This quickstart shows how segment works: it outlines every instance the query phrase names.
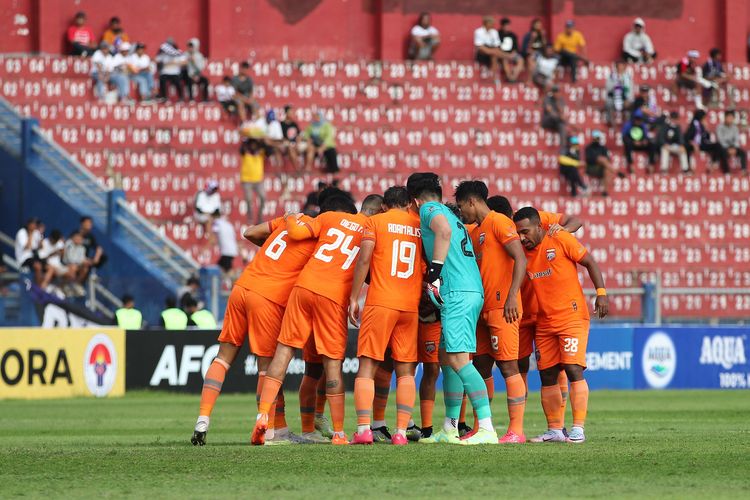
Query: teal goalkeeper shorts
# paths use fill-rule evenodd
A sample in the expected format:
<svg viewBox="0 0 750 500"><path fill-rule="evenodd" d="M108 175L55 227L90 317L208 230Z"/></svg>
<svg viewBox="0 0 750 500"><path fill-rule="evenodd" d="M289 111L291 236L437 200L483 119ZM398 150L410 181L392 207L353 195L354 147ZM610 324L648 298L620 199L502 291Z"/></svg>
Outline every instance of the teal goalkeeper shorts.
<svg viewBox="0 0 750 500"><path fill-rule="evenodd" d="M444 304L440 311L442 327L440 345L447 353L458 353L465 352L472 353L476 352L476 328L478 319L484 303L483 293L477 292L466 292L454 291L443 295Z"/></svg>

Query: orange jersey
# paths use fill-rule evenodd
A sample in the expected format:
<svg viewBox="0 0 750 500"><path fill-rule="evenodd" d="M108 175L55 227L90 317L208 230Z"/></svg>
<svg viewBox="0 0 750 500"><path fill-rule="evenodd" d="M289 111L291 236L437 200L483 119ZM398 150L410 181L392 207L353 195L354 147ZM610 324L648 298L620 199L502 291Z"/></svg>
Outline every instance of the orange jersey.
<svg viewBox="0 0 750 500"><path fill-rule="evenodd" d="M348 300L351 289L354 269L367 217L361 214L351 214L340 212L326 212L311 220L288 218L287 227L290 239L301 240L318 238L312 255L300 274L296 284L343 306L348 305Z"/></svg>
<svg viewBox="0 0 750 500"><path fill-rule="evenodd" d="M529 279L528 278L523 281L521 288L521 300L523 307L523 319L532 319L537 315L538 309L537 301ZM540 218L543 229L547 232L552 224L559 224L562 219L562 214L549 212L539 211Z"/></svg>
<svg viewBox="0 0 750 500"><path fill-rule="evenodd" d="M570 233L562 231L553 236L546 235L534 250L526 252L528 260L527 274L537 298L539 311L537 319L537 329L561 330L571 323L589 319L588 306L578 279L577 264L587 253L586 248Z"/></svg>
<svg viewBox="0 0 750 500"><path fill-rule="evenodd" d="M370 285L367 292L366 305L379 306L401 311L417 312L421 295L422 273L423 266L421 233L419 216L413 213L397 209L393 209L370 217L365 224L363 240L373 240L375 244L370 265Z"/></svg>
<svg viewBox="0 0 750 500"><path fill-rule="evenodd" d="M312 254L316 244L315 240L295 241L289 238L283 218L279 217L268 222L269 229L271 233L252 260L246 267L236 282L239 286L252 291L277 304L286 306L290 291L295 284L300 273ZM314 219L306 216L302 220L309 222Z"/></svg>
<svg viewBox="0 0 750 500"><path fill-rule="evenodd" d="M487 311L503 307L511 285L514 265L514 261L503 247L507 244L519 239L515 225L511 219L504 215L490 211L480 225L476 226L471 233L472 243L483 283L485 300L483 311ZM519 290L518 299L520 304L521 299Z"/></svg>

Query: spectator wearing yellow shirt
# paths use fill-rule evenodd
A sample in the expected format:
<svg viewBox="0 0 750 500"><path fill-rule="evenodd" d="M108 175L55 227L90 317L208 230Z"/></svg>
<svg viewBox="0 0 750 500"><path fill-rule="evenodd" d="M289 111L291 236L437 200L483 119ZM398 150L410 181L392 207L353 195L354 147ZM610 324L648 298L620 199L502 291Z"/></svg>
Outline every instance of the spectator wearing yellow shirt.
<svg viewBox="0 0 750 500"><path fill-rule="evenodd" d="M112 49L112 53L115 54L119 51L120 44L130 41L129 37L122 27L121 21L119 17L111 17L108 28L102 35L102 41L106 42Z"/></svg>
<svg viewBox="0 0 750 500"><path fill-rule="evenodd" d="M265 157L262 144L258 139L249 139L243 141L240 148L241 161L240 172L240 179L247 207L247 218L250 223L261 224L265 202L264 175L264 167ZM252 216L254 204L254 198L257 194L259 205L257 215L254 222Z"/></svg>
<svg viewBox="0 0 750 500"><path fill-rule="evenodd" d="M553 47L559 56L560 66L564 68L566 67L570 68L572 82L576 82L576 73L579 60L586 60L586 43L582 33L574 29L574 21L568 20L565 25L565 30L557 36Z"/></svg>

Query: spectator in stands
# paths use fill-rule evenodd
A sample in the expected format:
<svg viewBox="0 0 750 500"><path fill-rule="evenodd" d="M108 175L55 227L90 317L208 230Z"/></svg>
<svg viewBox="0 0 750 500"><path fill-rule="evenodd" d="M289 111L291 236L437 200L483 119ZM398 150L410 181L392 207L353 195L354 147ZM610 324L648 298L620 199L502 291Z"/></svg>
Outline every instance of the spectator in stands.
<svg viewBox="0 0 750 500"><path fill-rule="evenodd" d="M234 260L239 255L237 242L234 228L230 222L221 215L221 211L217 209L212 216L213 221L209 238L209 245L213 246L218 243L220 257L217 264L226 275L232 271Z"/></svg>
<svg viewBox="0 0 750 500"><path fill-rule="evenodd" d="M547 45L541 54L536 58L534 71L532 76L532 80L542 91L546 91L550 89L554 83L556 70L559 64L559 60L551 45Z"/></svg>
<svg viewBox="0 0 750 500"><path fill-rule="evenodd" d="M300 169L299 160L298 145L298 138L300 134L300 130L299 126L295 120L295 111L290 104L284 107L284 118L281 123L283 138L282 146L281 150L283 154L288 156L293 166L295 171Z"/></svg>
<svg viewBox="0 0 750 500"><path fill-rule="evenodd" d="M524 69L524 59L519 53L518 43L516 34L510 30L511 21L507 18L502 18L500 22L500 29L498 32L499 48L502 53L502 63L503 69L507 82L512 83L516 82L520 74Z"/></svg>
<svg viewBox="0 0 750 500"><path fill-rule="evenodd" d="M122 296L122 307L115 311L115 317L116 325L121 328L127 330L140 330L143 326L142 313L136 308L134 298L128 294Z"/></svg>
<svg viewBox="0 0 750 500"><path fill-rule="evenodd" d="M325 162L325 171L328 173L335 173L339 171L337 156L335 137L335 128L330 122L326 120L323 111L318 111L314 120L305 130L303 135L307 141L306 158L306 169L312 170L315 158L321 154Z"/></svg>
<svg viewBox="0 0 750 500"><path fill-rule="evenodd" d="M633 174L633 169L632 165L633 161L632 153L635 151L645 151L648 155L648 165L647 172L651 173L655 164L656 148L653 142L649 136L649 128L642 114L638 113L633 113L630 118L624 125L622 131L622 136L625 156L628 173Z"/></svg>
<svg viewBox="0 0 750 500"><path fill-rule="evenodd" d="M568 147L567 134L567 124L564 116L565 108L565 103L563 99L560 95L560 91L558 85L553 85L545 97L543 101L542 119L541 124L542 128L549 131L558 133L561 151L563 151Z"/></svg>
<svg viewBox="0 0 750 500"><path fill-rule="evenodd" d="M32 217L27 220L25 225L17 231L15 238L15 259L19 266L30 268L34 274L36 284L42 283L42 264L39 258L38 252L42 239L42 234L39 229L41 224L38 218Z"/></svg>
<svg viewBox="0 0 750 500"><path fill-rule="evenodd" d="M203 102L208 101L208 87L209 83L207 78L203 73L207 63L205 56L200 51L200 41L196 38L192 38L187 42L186 62L182 72L183 83L186 90L188 100L193 101L193 85L196 85L201 93L201 98Z"/></svg>
<svg viewBox="0 0 750 500"><path fill-rule="evenodd" d="M180 101L183 97L183 90L180 76L182 72L182 68L186 65L186 58L182 51L176 45L173 38L169 37L160 47L157 55L155 59L159 68L159 102L165 102L168 97L168 87L172 86L175 90Z"/></svg>
<svg viewBox="0 0 750 500"><path fill-rule="evenodd" d="M720 147L718 143L712 141L711 134L707 129L706 124L706 111L699 109L693 113L693 116L685 134L685 142L689 161L693 172L696 171L693 159L693 155L700 151L708 153L712 165L708 168L709 172L719 160Z"/></svg>
<svg viewBox="0 0 750 500"><path fill-rule="evenodd" d="M71 267L71 271L75 278L75 282L73 285L73 290L71 294L79 296L85 295L85 291L81 286L86 280L88 276L91 264L90 260L86 256L86 248L83 243L83 237L80 232L75 231L66 242L63 256L65 264Z"/></svg>
<svg viewBox="0 0 750 500"><path fill-rule="evenodd" d="M708 100L710 104L718 101L718 89L727 84L729 79L724 69L722 61L722 51L718 48L713 48L709 53L709 57L702 67L702 76L708 83L708 85L703 85L703 99Z"/></svg>
<svg viewBox="0 0 750 500"><path fill-rule="evenodd" d="M240 164L240 179L247 207L247 219L252 224L259 224L262 220L262 216L265 204L264 169L265 154L261 143L259 139L252 138L242 141L240 148L241 161ZM257 196L259 205L257 214L254 220L252 216L255 196Z"/></svg>
<svg viewBox="0 0 750 500"><path fill-rule="evenodd" d="M688 99L694 99L697 108L702 110L703 106L701 93L696 91L703 86L704 80L701 75L701 69L698 63L700 55L699 51L695 50L689 50L686 55L678 63L676 69L676 76L673 88L675 95L681 89L686 89L688 92Z"/></svg>
<svg viewBox="0 0 750 500"><path fill-rule="evenodd" d="M60 278L64 278L67 282L71 282L75 279L75 275L71 272L71 268L63 263L63 258L65 246L65 241L60 230L55 229L51 231L50 236L42 241L39 253L39 257L44 263L45 272L43 281L39 286L45 290L55 277Z"/></svg>
<svg viewBox="0 0 750 500"><path fill-rule="evenodd" d="M679 112L671 111L659 128L656 144L660 152L660 169L662 173L668 173L670 162L672 155L679 157L680 167L682 172L687 174L690 170L684 137L678 122L679 116Z"/></svg>
<svg viewBox="0 0 750 500"><path fill-rule="evenodd" d="M199 329L204 329L209 330L218 328L216 320L211 312L199 306L197 302L189 297L184 306L185 312L188 318L187 326L193 326Z"/></svg>
<svg viewBox="0 0 750 500"><path fill-rule="evenodd" d="M495 83L500 83L498 72L500 62L504 55L499 47L500 42L497 30L493 28L495 19L491 16L484 16L482 26L476 29L474 33L474 40L475 60L480 64L489 68L492 76L495 78Z"/></svg>
<svg viewBox="0 0 750 500"><path fill-rule="evenodd" d="M184 303L189 298L197 302L200 308L203 308L202 293L200 285L200 280L195 276L191 276L186 280L186 285L180 288L177 295L180 299L180 307L184 310Z"/></svg>
<svg viewBox="0 0 750 500"><path fill-rule="evenodd" d="M213 180L206 181L205 187L196 194L194 204L195 213L194 217L199 222L206 225L207 229L213 213L221 208L221 197L219 191L219 185L217 181Z"/></svg>
<svg viewBox="0 0 750 500"><path fill-rule="evenodd" d="M717 139L719 146L720 164L722 172L726 174L730 173L729 160L732 158L738 158L743 173L747 174L747 159L746 152L741 148L739 127L735 124L735 113L732 109L724 112L724 122L718 125L716 131Z"/></svg>
<svg viewBox="0 0 750 500"><path fill-rule="evenodd" d="M567 142L563 147L559 159L560 174L566 179L570 187L571 197L577 197L579 187L585 196L588 192L588 188L584 182L580 172L585 163L581 161L580 146L579 137L574 135L569 138Z"/></svg>
<svg viewBox="0 0 750 500"><path fill-rule="evenodd" d="M633 79L624 61L618 61L608 77L605 86L606 97L605 106L605 119L608 126L613 127L616 115L620 116L631 104L633 99Z"/></svg>
<svg viewBox="0 0 750 500"><path fill-rule="evenodd" d="M623 51L622 56L625 61L639 63L651 63L656 57L656 53L652 42L649 36L645 31L645 23L641 17L634 19L633 30L626 34L623 39Z"/></svg>
<svg viewBox="0 0 750 500"><path fill-rule="evenodd" d="M318 214L320 208L319 205L319 195L328 187L325 182L319 181L316 186L316 190L311 192L307 194L305 203L303 207L302 212L306 215L314 217Z"/></svg>
<svg viewBox="0 0 750 500"><path fill-rule="evenodd" d="M83 244L86 250L86 256L89 260L92 267L100 267L107 262L107 256L104 252L102 247L98 245L97 241L93 233L93 220L89 215L81 217L78 231L82 238Z"/></svg>
<svg viewBox="0 0 750 500"><path fill-rule="evenodd" d="M188 318L185 312L181 309L177 308L177 304L174 297L167 297L165 301L165 309L161 312L160 319L160 325L164 327L167 330L185 330L188 323Z"/></svg>
<svg viewBox="0 0 750 500"><path fill-rule="evenodd" d="M602 185L601 196L607 197L612 187L615 176L622 178L626 177L623 173L616 170L612 164L611 159L611 155L605 144L605 136L600 130L593 130L591 134L591 142L587 145L585 150L586 174L592 178L599 179Z"/></svg>
<svg viewBox="0 0 750 500"><path fill-rule="evenodd" d="M151 59L145 52L145 46L142 42L135 45L135 52L129 55L126 61L128 68L130 80L136 83L141 101L149 101L152 97L154 81L154 77L151 66Z"/></svg>
<svg viewBox="0 0 750 500"><path fill-rule="evenodd" d="M537 58L543 54L548 42L541 18L534 18L531 23L529 31L524 36L522 40L520 52L526 63L528 79L527 77L527 83L531 83L536 67Z"/></svg>
<svg viewBox="0 0 750 500"><path fill-rule="evenodd" d="M408 52L408 58L414 60L432 60L434 55L440 44L440 38L438 30L431 24L431 14L424 12L420 14L417 24L413 26L410 32L410 42Z"/></svg>
<svg viewBox="0 0 750 500"><path fill-rule="evenodd" d="M113 53L119 51L120 44L124 42L129 42L129 36L124 31L122 27L120 17L111 17L108 28L103 34L101 40L107 43L112 49Z"/></svg>
<svg viewBox="0 0 750 500"><path fill-rule="evenodd" d="M242 122L246 120L248 112L252 112L254 105L253 95L254 83L250 75L250 65L247 61L243 61L240 65L239 73L233 77L231 83L235 90L235 100L240 121Z"/></svg>
<svg viewBox="0 0 750 500"><path fill-rule="evenodd" d="M214 87L214 93L217 100L229 115L234 115L238 113L238 108L236 98L236 93L235 89L232 85L232 78L226 74L220 83Z"/></svg>
<svg viewBox="0 0 750 500"><path fill-rule="evenodd" d="M114 68L114 57L110 52L110 46L105 42L101 42L99 49L94 52L91 61L91 76L94 82L94 86L95 96L101 101L105 100L110 80L110 76Z"/></svg>
<svg viewBox="0 0 750 500"><path fill-rule="evenodd" d="M73 25L68 26L67 35L67 39L70 45L71 50L70 54L76 56L80 55L88 57L96 51L97 47L93 31L90 27L86 25L86 14L82 11L75 14Z"/></svg>
<svg viewBox="0 0 750 500"><path fill-rule="evenodd" d="M130 87L128 59L131 46L129 42L122 42L119 46L119 51L112 56L112 70L109 79L110 83L115 86L117 93L118 102L129 103L131 102L129 97L130 93Z"/></svg>
<svg viewBox="0 0 750 500"><path fill-rule="evenodd" d="M565 28L563 32L558 35L555 41L554 48L558 54L560 59L560 66L564 68L569 68L571 73L571 81L575 83L576 81L577 68L579 61L587 61L586 56L586 42L581 32L574 29L575 24L573 20L568 20L565 24Z"/></svg>

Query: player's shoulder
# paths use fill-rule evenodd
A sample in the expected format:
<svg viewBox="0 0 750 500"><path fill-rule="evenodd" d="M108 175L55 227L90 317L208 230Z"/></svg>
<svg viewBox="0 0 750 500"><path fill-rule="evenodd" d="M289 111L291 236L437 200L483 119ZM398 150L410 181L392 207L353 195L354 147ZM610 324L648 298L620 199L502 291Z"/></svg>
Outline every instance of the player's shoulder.
<svg viewBox="0 0 750 500"><path fill-rule="evenodd" d="M559 223L562 218L562 214L558 213L551 212L545 211L539 211L540 220L543 226L551 226L552 224Z"/></svg>
<svg viewBox="0 0 750 500"><path fill-rule="evenodd" d="M512 225L514 226L513 220L503 214L494 211L490 211L487 216L493 224L500 224L504 226Z"/></svg>

